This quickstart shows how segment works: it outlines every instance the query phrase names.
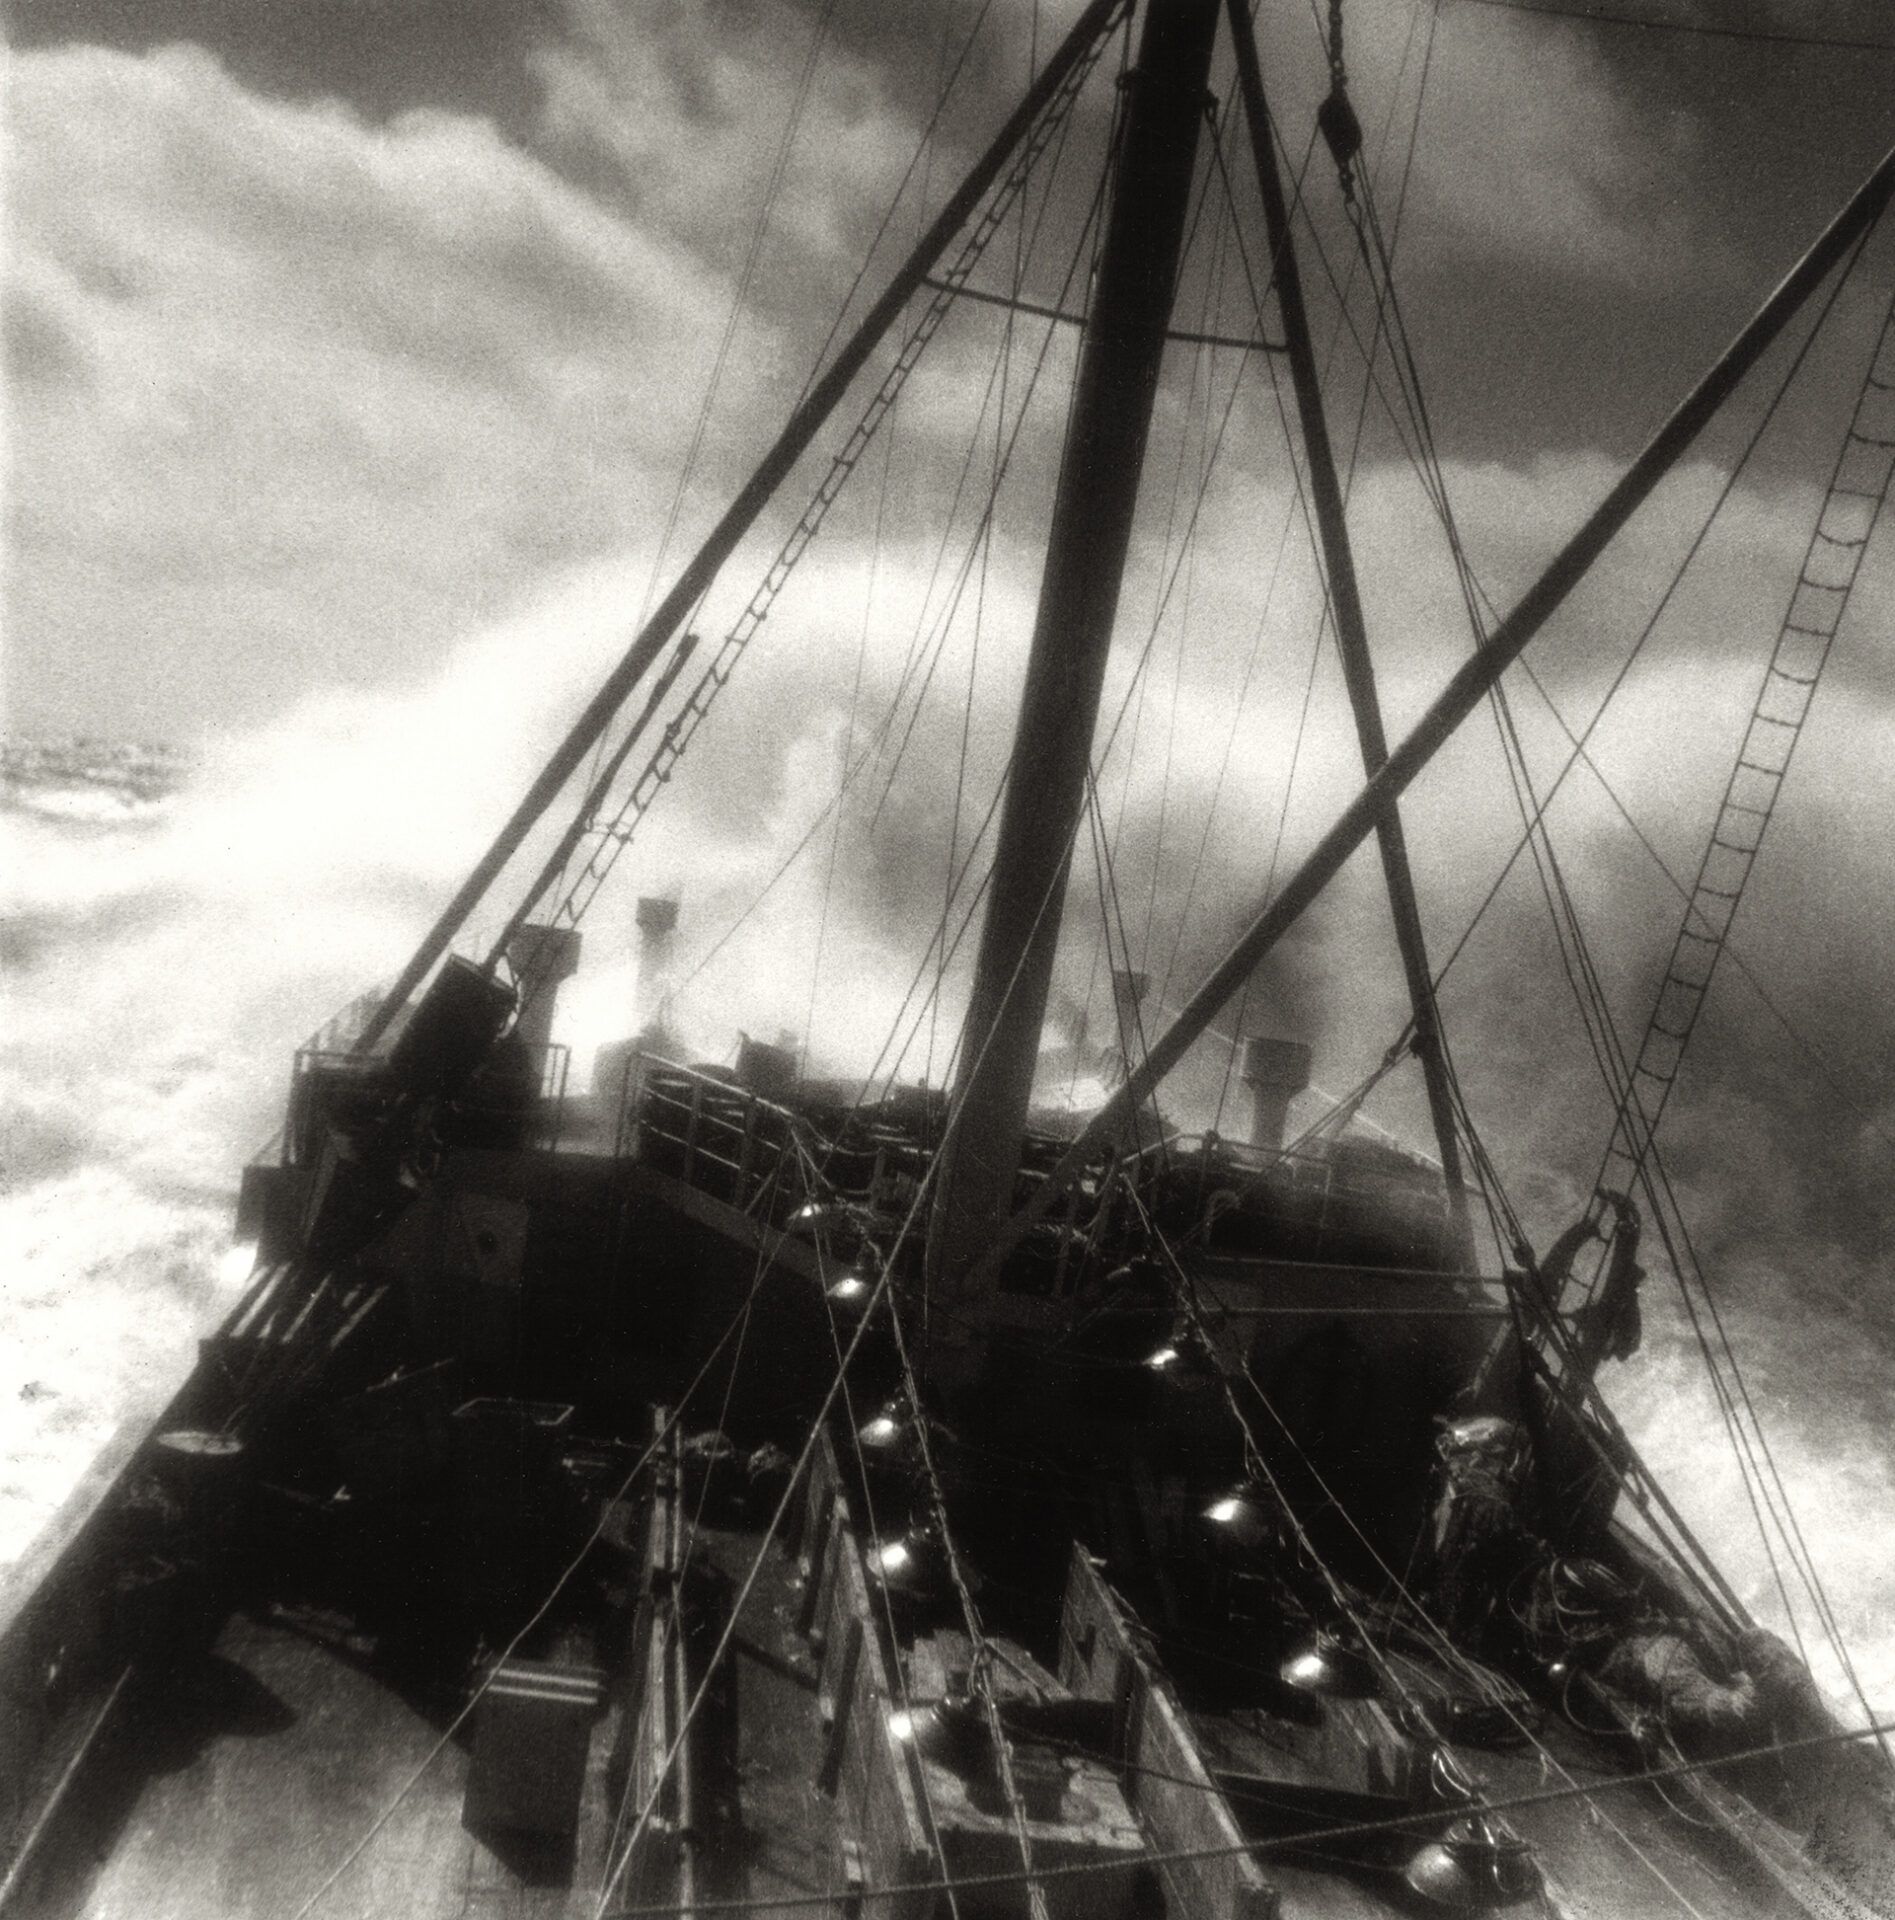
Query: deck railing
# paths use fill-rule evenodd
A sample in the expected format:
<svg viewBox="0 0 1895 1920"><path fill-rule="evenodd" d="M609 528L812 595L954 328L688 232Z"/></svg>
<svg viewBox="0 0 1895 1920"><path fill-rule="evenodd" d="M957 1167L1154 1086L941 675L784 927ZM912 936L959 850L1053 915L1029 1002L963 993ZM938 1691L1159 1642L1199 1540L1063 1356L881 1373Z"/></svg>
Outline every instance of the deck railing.
<svg viewBox="0 0 1895 1920"><path fill-rule="evenodd" d="M321 1148L323 1130L354 1106L371 1107L389 1092L385 1059L312 1046L299 1049L295 1056L284 1133L284 1159L290 1164L307 1164ZM475 1080L468 1093L453 1104L456 1114L476 1135L484 1129L512 1130L524 1115L526 1124L522 1145L551 1150L562 1132L571 1049L560 1043L523 1048L522 1072L506 1078L491 1073Z"/></svg>
<svg viewBox="0 0 1895 1920"><path fill-rule="evenodd" d="M740 1211L780 1224L810 1192L812 1157L821 1153L798 1116L788 1109L714 1073L646 1055L628 1064L615 1131L615 1152L677 1177Z"/></svg>
<svg viewBox="0 0 1895 1920"><path fill-rule="evenodd" d="M1453 1243L1452 1219L1444 1187L1418 1162L1412 1174L1400 1165L1381 1170L1305 1149L1275 1152L1211 1135L1177 1135L1124 1156L1117 1169L1169 1228L1199 1227L1201 1242L1213 1248L1243 1241L1246 1227L1292 1244L1298 1258L1354 1263L1369 1240L1419 1266L1441 1265Z"/></svg>
<svg viewBox="0 0 1895 1920"><path fill-rule="evenodd" d="M1113 1196L1127 1190L1171 1232L1190 1232L1211 1251L1271 1252L1303 1260L1441 1267L1453 1242L1445 1191L1423 1166L1365 1167L1323 1152L1274 1153L1208 1135L1175 1135L1163 1142L1127 1150L1076 1187L1048 1219L1050 1272L1021 1270L1028 1290L1062 1292L1076 1242L1118 1205ZM821 1196L894 1217L906 1212L933 1154L917 1129L878 1119L872 1111L845 1114L831 1126L827 1114L803 1115L714 1071L646 1055L629 1063L618 1103L614 1150L670 1174L740 1210L779 1226L804 1201ZM1028 1152L1015 1203L1025 1204L1044 1172Z"/></svg>

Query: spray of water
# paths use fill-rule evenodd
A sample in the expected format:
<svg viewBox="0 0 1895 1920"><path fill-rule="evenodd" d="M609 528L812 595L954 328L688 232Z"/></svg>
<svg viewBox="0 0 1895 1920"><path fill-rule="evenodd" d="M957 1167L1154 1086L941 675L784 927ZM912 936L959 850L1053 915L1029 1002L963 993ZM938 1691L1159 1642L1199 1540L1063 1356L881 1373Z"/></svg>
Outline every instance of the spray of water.
<svg viewBox="0 0 1895 1920"><path fill-rule="evenodd" d="M617 645L641 570L623 563L571 577L544 602L465 641L434 680L405 692L331 694L209 752L177 794L127 806L108 766L56 793L24 782L4 815L11 1011L5 1046L5 1359L0 1361L0 1554L18 1553L114 1423L162 1396L238 1277L224 1264L237 1168L274 1130L292 1048L331 1013L397 964ZM846 540L822 560L718 712L715 750L692 757L641 835L623 886L604 897L559 1025L583 1086L594 1050L638 1023L633 899L666 891L685 901L673 1016L687 1052L726 1058L738 1032L808 1035L812 1070L864 1074L897 1028L912 1035L902 1071L942 1079L963 985L958 962L941 973L941 1019L905 999L944 906L955 792L962 854L1001 773L1010 732L1006 688L1030 620L1031 568L996 567L969 709L970 624L954 629L894 784L896 725L873 752L926 601L927 549L883 553L859 699L852 661L868 567ZM1699 1037L1702 1070L1667 1123L1678 1174L1790 1489L1872 1699L1895 1694L1895 1580L1874 1547L1895 1507L1880 1126L1793 1091L1805 1063L1782 1037L1763 1047L1749 1016ZM1130 761L1113 875L1137 964L1186 988L1230 936L1269 848L1294 757L1288 858L1357 779L1346 723L1293 740L1307 653L1271 655L1241 711L1228 695L1242 659L1214 644L1139 722L1126 652L1106 700L1129 718L1099 783L1113 817ZM1508 892L1452 979L1447 1007L1471 1104L1541 1245L1580 1207L1606 1124L1528 883ZM1880 706L1851 689L1831 739L1854 784L1813 774L1773 901L1803 964L1797 1013L1875 1068L1894 1050L1872 986L1879 845L1848 831ZM1252 998L1250 1028L1294 1031L1317 1047L1317 1081L1341 1089L1371 1069L1401 1023L1400 989L1372 871L1364 863L1284 949ZM1779 1618L1773 1580L1686 1332L1653 1281L1646 1351L1611 1382L1629 1423L1761 1618ZM1677 908L1594 793L1577 792L1565 815L1570 876L1621 1004L1642 1007ZM1506 847L1509 827L1467 742L1414 797L1411 834L1446 946ZM1622 795L1643 811L1680 767L1715 767L1731 701L1708 664L1686 656L1633 688L1625 726L1664 743L1663 765L1621 755ZM1111 1037L1094 874L1080 853L1058 986L1069 1027ZM1213 1046L1167 1096L1186 1124L1213 1117L1224 1061ZM1419 1090L1396 1075L1370 1112L1401 1135L1426 1140ZM1384 689L1396 719L1429 679L1419 659L1396 654ZM1845 875L1836 893L1800 886L1814 845ZM838 839L826 812L841 769L857 766ZM1557 751L1558 733L1542 715L1527 728L1530 755ZM1753 941L1762 971L1781 980L1789 948ZM1246 510L1268 523L1281 503L1251 494ZM1210 630L1248 633L1236 606Z"/></svg>

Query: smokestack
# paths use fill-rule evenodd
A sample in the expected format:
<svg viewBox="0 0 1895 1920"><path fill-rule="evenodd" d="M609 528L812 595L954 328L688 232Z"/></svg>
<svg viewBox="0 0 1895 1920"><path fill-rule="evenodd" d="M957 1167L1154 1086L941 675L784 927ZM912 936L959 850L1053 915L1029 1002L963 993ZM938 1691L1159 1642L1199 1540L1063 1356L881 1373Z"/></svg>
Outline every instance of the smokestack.
<svg viewBox="0 0 1895 1920"><path fill-rule="evenodd" d="M668 990L675 935L679 914L679 901L673 897L641 896L637 903L635 917L640 936L637 1015L647 1028L659 1024Z"/></svg>
<svg viewBox="0 0 1895 1920"><path fill-rule="evenodd" d="M678 900L667 897L641 896L637 902L636 921L641 933L648 943L668 936L675 931L678 917Z"/></svg>
<svg viewBox="0 0 1895 1920"><path fill-rule="evenodd" d="M1280 1151L1284 1145L1290 1100L1309 1085L1312 1053L1308 1044L1277 1037L1255 1036L1245 1042L1243 1080L1253 1093L1251 1145L1271 1151Z"/></svg>
<svg viewBox="0 0 1895 1920"><path fill-rule="evenodd" d="M516 1025L516 1036L536 1050L549 1046L558 986L577 972L581 940L577 929L525 922L508 939L504 954L517 979L522 982L525 1000Z"/></svg>

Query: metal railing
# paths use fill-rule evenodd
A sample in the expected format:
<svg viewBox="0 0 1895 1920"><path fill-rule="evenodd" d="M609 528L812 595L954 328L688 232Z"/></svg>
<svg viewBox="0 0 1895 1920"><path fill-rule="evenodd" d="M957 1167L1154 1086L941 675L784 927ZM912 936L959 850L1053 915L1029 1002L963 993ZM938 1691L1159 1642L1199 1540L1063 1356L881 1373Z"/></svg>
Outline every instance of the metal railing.
<svg viewBox="0 0 1895 1920"><path fill-rule="evenodd" d="M1018 1277L1031 1291L1063 1291L1077 1242L1109 1233L1115 1193L1127 1188L1164 1224L1175 1230L1202 1229L1198 1241L1212 1251L1265 1253L1309 1262L1441 1269L1451 1265L1452 1219L1440 1179L1420 1167L1365 1168L1327 1152L1274 1153L1211 1136L1184 1136L1124 1152L1074 1188L1046 1224L1046 1259ZM905 1213L932 1158L932 1146L918 1127L899 1125L871 1111L811 1116L767 1098L717 1072L648 1055L630 1060L619 1092L614 1151L679 1179L748 1215L778 1226L809 1199L843 1202L866 1213L896 1218ZM1025 1204L1044 1172L1029 1156L1016 1189L1016 1206Z"/></svg>
<svg viewBox="0 0 1895 1920"><path fill-rule="evenodd" d="M1312 1262L1396 1264L1430 1267L1449 1264L1454 1230L1448 1196L1438 1177L1423 1167L1376 1169L1337 1158L1333 1150L1275 1152L1211 1135L1179 1135L1125 1156L1118 1170L1159 1218L1174 1227L1201 1226L1201 1242L1213 1250L1274 1251Z"/></svg>
<svg viewBox="0 0 1895 1920"><path fill-rule="evenodd" d="M614 1152L670 1174L743 1212L779 1223L805 1198L809 1184L804 1124L792 1111L714 1073L645 1054L629 1060L620 1094Z"/></svg>
<svg viewBox="0 0 1895 1920"><path fill-rule="evenodd" d="M522 1047L520 1070L488 1068L474 1080L466 1094L452 1103L452 1118L447 1131L473 1145L490 1135L498 1143L550 1150L557 1144L563 1124L571 1050L562 1043ZM320 1150L329 1124L370 1117L393 1096L384 1058L318 1047L303 1047L295 1054L283 1136L285 1162L297 1165L309 1163Z"/></svg>

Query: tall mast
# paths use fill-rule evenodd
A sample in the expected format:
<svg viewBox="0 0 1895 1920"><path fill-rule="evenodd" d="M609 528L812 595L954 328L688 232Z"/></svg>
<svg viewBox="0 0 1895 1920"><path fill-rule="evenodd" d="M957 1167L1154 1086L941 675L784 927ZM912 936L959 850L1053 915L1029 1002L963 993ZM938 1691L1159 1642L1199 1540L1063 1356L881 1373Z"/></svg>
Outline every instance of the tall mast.
<svg viewBox="0 0 1895 1920"><path fill-rule="evenodd" d="M1295 246L1276 157L1254 33L1244 0L1228 0L1238 78L1271 247L1272 270L1309 470L1310 490L1328 584L1330 608L1365 772L1372 780L1388 760L1388 749L1346 519L1302 289ZM1376 817L1375 831L1414 1023L1414 1050L1420 1062L1458 1244L1464 1259L1471 1259L1471 1235L1453 1106L1425 939L1398 806L1392 798Z"/></svg>
<svg viewBox="0 0 1895 1920"><path fill-rule="evenodd" d="M997 1239L984 1264L993 1267L1076 1179L1092 1153L1109 1140L1203 1034L1226 1004L1366 840L1383 811L1409 786L1555 614L1600 554L1697 438L1703 428L1825 278L1895 199L1895 149L1891 149L1672 413L1478 650L1458 668L1387 762L1347 806L1192 995L1170 1026L1152 1040L1121 1085L1074 1140L1032 1200Z"/></svg>
<svg viewBox="0 0 1895 1920"><path fill-rule="evenodd" d="M956 1119L939 1167L929 1247L930 1281L953 1288L1011 1210L1076 824L1086 803L1089 761L1180 258L1217 20L1216 0L1150 0L1129 96L1094 294L1082 336L1078 376L1054 504L1042 585L956 1083Z"/></svg>

